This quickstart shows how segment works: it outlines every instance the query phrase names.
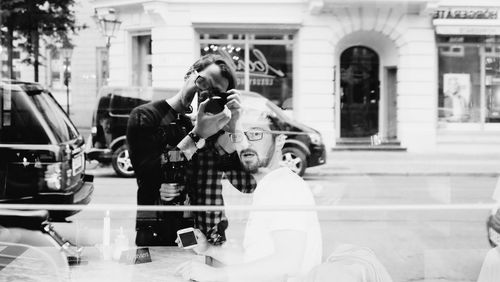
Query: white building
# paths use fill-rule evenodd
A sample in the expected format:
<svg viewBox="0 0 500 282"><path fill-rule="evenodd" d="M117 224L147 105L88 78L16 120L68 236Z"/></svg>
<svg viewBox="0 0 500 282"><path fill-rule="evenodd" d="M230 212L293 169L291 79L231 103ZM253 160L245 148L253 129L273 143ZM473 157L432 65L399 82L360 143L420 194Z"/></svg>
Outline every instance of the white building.
<svg viewBox="0 0 500 282"><path fill-rule="evenodd" d="M377 135L379 140L402 146L413 152L453 151L483 152L500 151L500 58L500 17L498 10L500 3L485 0L466 7L461 2L424 0L402 1L292 0L171 0L141 1L93 0L92 5L99 13L113 7L122 22L120 30L112 41L109 55L110 65L110 85L124 85L180 87L187 68L203 53L220 52L230 57L238 68L241 88L261 93L283 107L292 107L294 118L321 131L326 145L337 148Z"/></svg>

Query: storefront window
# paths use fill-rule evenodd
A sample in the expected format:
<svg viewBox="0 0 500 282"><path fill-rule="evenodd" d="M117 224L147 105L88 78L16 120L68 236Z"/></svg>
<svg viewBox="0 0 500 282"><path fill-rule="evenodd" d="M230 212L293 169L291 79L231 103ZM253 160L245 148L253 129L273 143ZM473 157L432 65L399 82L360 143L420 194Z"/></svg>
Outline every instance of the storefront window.
<svg viewBox="0 0 500 282"><path fill-rule="evenodd" d="M479 48L474 46L453 45L449 46L439 46L439 121L451 122L474 123L480 122L480 96L480 61Z"/></svg>
<svg viewBox="0 0 500 282"><path fill-rule="evenodd" d="M486 122L500 122L500 57L494 56L487 56L485 59L485 81L486 103Z"/></svg>
<svg viewBox="0 0 500 282"><path fill-rule="evenodd" d="M233 67L237 70L237 89L244 90L245 88L245 79L244 74L245 64L244 57L245 55L244 44L201 44L201 55L213 53L221 55L233 63Z"/></svg>
<svg viewBox="0 0 500 282"><path fill-rule="evenodd" d="M439 64L439 83L438 116L440 122L449 123L474 123L479 124L500 122L500 45L498 36L438 36Z"/></svg>
<svg viewBox="0 0 500 282"><path fill-rule="evenodd" d="M238 89L256 92L266 97L282 108L291 109L293 92L292 83L293 74L292 59L292 41L293 35L289 34L226 34L223 36L219 34L200 34L200 46L201 54L216 53L221 55L231 60L237 72L238 80Z"/></svg>

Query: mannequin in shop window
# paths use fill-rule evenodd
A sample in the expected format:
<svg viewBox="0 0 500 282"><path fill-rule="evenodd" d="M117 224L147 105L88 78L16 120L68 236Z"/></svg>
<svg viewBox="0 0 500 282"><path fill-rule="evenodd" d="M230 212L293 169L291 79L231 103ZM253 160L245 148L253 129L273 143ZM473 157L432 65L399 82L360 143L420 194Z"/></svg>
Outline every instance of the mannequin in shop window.
<svg viewBox="0 0 500 282"><path fill-rule="evenodd" d="M451 116L447 119L450 121L462 121L466 118L467 110L467 102L465 98L462 93L462 88L457 78L455 77L449 77L447 83L448 86L444 93L448 100L448 107L446 108L451 108Z"/></svg>

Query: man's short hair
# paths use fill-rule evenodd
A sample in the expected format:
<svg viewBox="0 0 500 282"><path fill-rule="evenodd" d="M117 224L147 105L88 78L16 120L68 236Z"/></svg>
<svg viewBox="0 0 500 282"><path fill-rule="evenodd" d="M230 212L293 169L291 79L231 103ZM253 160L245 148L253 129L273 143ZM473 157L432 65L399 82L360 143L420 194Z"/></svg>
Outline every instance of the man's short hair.
<svg viewBox="0 0 500 282"><path fill-rule="evenodd" d="M206 54L196 61L189 69L184 78L187 79L195 71L200 72L212 64L215 64L219 66L221 70L221 75L228 80L228 90L236 88L237 82L236 72L233 66L228 62L226 58L222 57L221 55L213 54Z"/></svg>

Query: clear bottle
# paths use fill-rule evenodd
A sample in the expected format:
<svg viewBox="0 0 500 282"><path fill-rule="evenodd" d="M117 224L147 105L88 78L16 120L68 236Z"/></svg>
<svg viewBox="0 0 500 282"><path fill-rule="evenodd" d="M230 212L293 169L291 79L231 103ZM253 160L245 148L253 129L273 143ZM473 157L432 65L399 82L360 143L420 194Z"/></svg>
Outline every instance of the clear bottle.
<svg viewBox="0 0 500 282"><path fill-rule="evenodd" d="M128 239L125 235L123 231L123 227L120 227L120 232L117 236L114 241L114 245L113 258L115 260L119 260L123 251L126 251L129 247L129 243Z"/></svg>

